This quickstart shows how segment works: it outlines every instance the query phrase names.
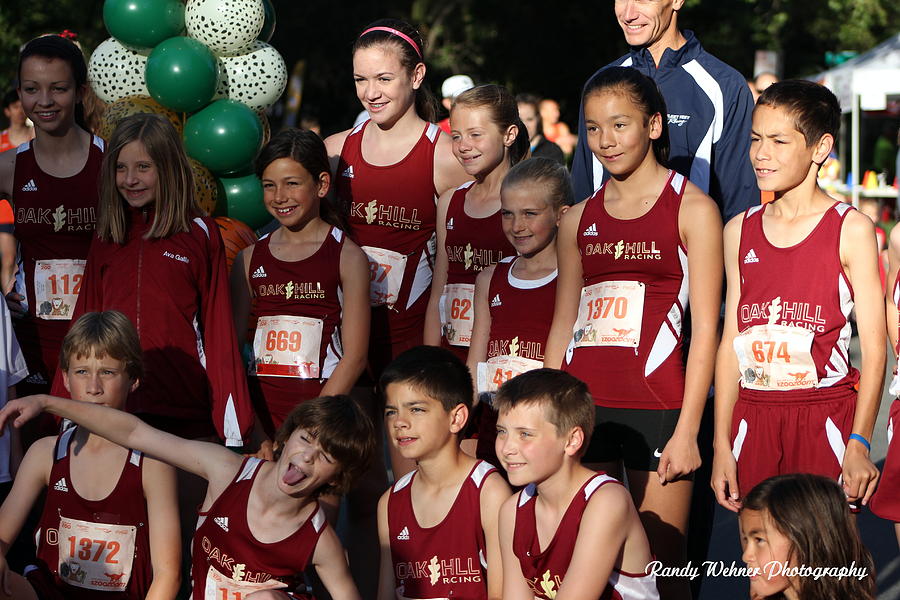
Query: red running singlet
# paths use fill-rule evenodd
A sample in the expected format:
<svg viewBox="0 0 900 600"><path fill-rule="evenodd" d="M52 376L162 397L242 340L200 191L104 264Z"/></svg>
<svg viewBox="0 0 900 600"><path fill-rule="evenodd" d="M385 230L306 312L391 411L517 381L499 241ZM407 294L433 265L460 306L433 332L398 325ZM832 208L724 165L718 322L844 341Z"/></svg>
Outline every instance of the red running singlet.
<svg viewBox="0 0 900 600"><path fill-rule="evenodd" d="M131 449L113 491L103 500L88 500L77 494L70 471L71 447L77 427L71 427L57 438L44 507L36 534L37 556L47 564L61 593L68 599L83 600L100 598L137 600L145 597L152 581L147 508L143 490L142 475L143 454Z"/></svg>
<svg viewBox="0 0 900 600"><path fill-rule="evenodd" d="M537 492L535 484L531 484L519 492L513 537L513 552L518 559L522 573L535 598L553 600L565 577L574 551L582 516L593 493L606 484L622 484L615 479L601 472L587 481L573 498L562 518L553 537L545 549L541 551L537 531L535 508ZM658 600L655 575L632 574L614 568L600 600Z"/></svg>
<svg viewBox="0 0 900 600"><path fill-rule="evenodd" d="M415 515L411 495L411 488L416 471L410 472L393 485L388 502L388 527L397 597L421 599L463 598L475 600L487 598L486 565L486 547L480 512L480 495L483 482L496 469L487 462L478 461L462 486L449 512L439 524L429 528L421 527Z"/></svg>
<svg viewBox="0 0 900 600"><path fill-rule="evenodd" d="M336 175L337 196L348 212L352 238L367 255L372 270L371 297L373 307L370 340L370 359L376 376L398 354L404 350L422 343L424 319L429 297L433 266L437 192L434 186L434 153L440 131L437 125L427 123L419 140L406 157L394 164L386 166L372 165L363 158L361 146L368 120L352 130L344 142Z"/></svg>
<svg viewBox="0 0 900 600"><path fill-rule="evenodd" d="M879 485L869 504L870 509L879 517L896 522L900 521L900 437L895 438L895 434L900 428L900 377L895 368L889 391L894 398L890 408L887 426L887 437L888 449L882 469L882 473ZM900 272L893 283L891 297L895 306L900 306ZM896 327L900 332L900 322L888 323L888 327ZM900 341L894 351L900 350Z"/></svg>
<svg viewBox="0 0 900 600"><path fill-rule="evenodd" d="M759 397L757 393L779 392L785 400L802 398L818 389L826 388L850 390L858 382L859 374L849 363L849 343L851 335L850 313L853 307L853 289L842 268L840 257L840 234L844 219L851 207L837 201L822 217L819 223L804 240L790 247L782 248L771 245L763 230L762 217L768 205L753 207L746 211L742 227L738 258L741 278L740 298L737 310L737 331L734 346L739 358L741 382L740 397Z"/></svg>
<svg viewBox="0 0 900 600"><path fill-rule="evenodd" d="M317 251L302 261L286 262L273 257L269 245L272 236L267 235L256 243L250 258L249 271L250 286L254 297L253 320L260 323L254 341L254 365L250 368L258 376L250 378L250 386L257 408L257 415L261 417L269 435L273 435L291 410L301 402L318 396L342 356L340 333L342 298L340 274L340 259L345 237L340 229L333 227ZM303 342L310 337L320 343ZM303 317L302 321L293 317Z"/></svg>
<svg viewBox="0 0 900 600"><path fill-rule="evenodd" d="M564 369L587 383L597 406L633 409L678 409L682 405L685 367L682 354L682 322L689 298L687 253L679 234L678 217L686 179L672 170L656 202L642 217L625 220L612 217L604 207L605 185L586 201L577 233L577 242L582 261L584 284L574 336L567 350Z"/></svg>
<svg viewBox="0 0 900 600"><path fill-rule="evenodd" d="M47 392L56 372L62 338L68 330L81 284L84 267L96 224L98 199L98 176L104 152L104 142L100 137L93 136L86 163L78 174L65 178L58 178L44 173L38 165L33 148L33 139L17 148L12 194L15 211L15 234L20 246L19 271L16 276L16 291L26 297L29 318L15 321L16 334L26 358L31 375L23 383L37 386L30 393Z"/></svg>
<svg viewBox="0 0 900 600"><path fill-rule="evenodd" d="M446 228L445 247L448 259L447 284L443 291L440 304L440 319L442 326L442 346L451 350L465 363L467 357L474 317L474 286L478 273L506 256L516 256L516 251L503 233L501 217L499 209L488 217L474 218L468 215L465 210L466 195L474 181L462 185L453 193L449 201L445 224Z"/></svg>
<svg viewBox="0 0 900 600"><path fill-rule="evenodd" d="M193 537L192 560L193 600L220 599L236 600L257 591L268 589L277 589L290 595L303 581L303 572L312 557L321 533L327 525L323 510L317 505L308 519L295 531L280 541L269 543L260 542L253 535L247 522L248 500L253 483L264 460L249 457L244 460L234 480L213 503L208 511L200 514L200 521Z"/></svg>

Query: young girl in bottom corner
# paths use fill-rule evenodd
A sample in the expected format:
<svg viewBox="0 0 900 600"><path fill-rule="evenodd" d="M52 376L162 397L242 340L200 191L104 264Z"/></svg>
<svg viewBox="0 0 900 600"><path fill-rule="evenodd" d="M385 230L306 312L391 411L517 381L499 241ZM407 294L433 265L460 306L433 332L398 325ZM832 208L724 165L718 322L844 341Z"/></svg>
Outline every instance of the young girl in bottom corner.
<svg viewBox="0 0 900 600"><path fill-rule="evenodd" d="M772 598L790 600L830 600L840 598L875 600L877 591L872 556L862 543L843 491L835 481L822 476L807 474L789 474L770 478L755 486L744 499L739 515L743 559L751 573L750 590L752 598ZM831 573L825 570L823 576L814 576L815 569L843 569L847 572Z"/></svg>
<svg viewBox="0 0 900 600"><path fill-rule="evenodd" d="M323 395L348 394L365 367L369 333L369 265L361 249L346 236L344 220L326 196L330 186L329 164L323 140L311 132L291 128L275 136L261 152L257 160L257 173L262 180L264 205L281 226L238 255L232 268L231 282L234 317L239 342L243 342L251 313L255 322L250 387L268 446L275 431L298 403Z"/></svg>
<svg viewBox="0 0 900 600"><path fill-rule="evenodd" d="M589 147L611 177L591 198L569 209L561 220L558 245L559 271L555 309L544 362L545 367L561 368L586 382L596 405L596 426L583 460L595 468L621 476L623 469L654 553L664 565L684 565L688 518L692 488L691 474L700 466L697 433L714 371L722 276L722 223L715 203L682 175L667 167L668 139L665 102L653 81L632 68L616 67L601 71L588 82L584 94L584 112ZM657 582L665 598L690 598L689 584L684 578L664 577ZM685 357L682 325L689 307L692 325L690 350Z"/></svg>
<svg viewBox="0 0 900 600"><path fill-rule="evenodd" d="M511 168L526 156L529 148L528 134L518 115L518 106L513 96L503 87L491 84L478 86L460 94L453 102L450 117L453 153L466 172L473 180L443 194L438 200L436 237L437 249L430 297L425 320L424 342L429 345L440 345L453 351L462 361L466 361L472 334L474 286L478 273L505 257L515 255L515 249L503 235L500 214L500 189L503 179Z"/></svg>
<svg viewBox="0 0 900 600"><path fill-rule="evenodd" d="M506 257L496 264L485 268L476 279L474 298L475 314L467 364L473 376L477 398L489 400L503 382L521 373L541 367L554 309L557 272L556 239L560 218L573 203L573 195L566 167L549 158L531 158L515 165L504 178L500 194L502 232L518 254ZM489 409L490 403L486 401L479 414L477 456L492 463L496 460L494 441L496 434L496 411Z"/></svg>

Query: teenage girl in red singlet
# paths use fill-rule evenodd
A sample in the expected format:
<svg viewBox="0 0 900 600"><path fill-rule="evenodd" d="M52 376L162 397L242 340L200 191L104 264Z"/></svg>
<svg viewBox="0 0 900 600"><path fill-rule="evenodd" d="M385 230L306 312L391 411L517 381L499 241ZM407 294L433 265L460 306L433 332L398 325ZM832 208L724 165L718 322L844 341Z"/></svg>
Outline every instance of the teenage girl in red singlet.
<svg viewBox="0 0 900 600"><path fill-rule="evenodd" d="M419 33L406 22L383 18L367 26L353 45L353 67L357 96L371 118L354 128L331 136L324 141L334 165L337 196L349 213L352 236L368 256L371 268L372 331L369 356L375 379L396 354L422 343L422 333L434 254L435 204L438 195L466 181L466 175L452 155L450 138L433 125L436 109L434 101L424 84L426 69L423 59L424 47Z"/></svg>
<svg viewBox="0 0 900 600"><path fill-rule="evenodd" d="M479 399L491 396L504 381L523 372L542 366L555 302L557 271L556 239L560 217L574 203L567 168L548 158L532 158L518 164L505 176L501 189L501 216L503 233L520 255L507 257L495 265L485 268L478 276L475 286L475 317L468 361ZM477 457L495 463L496 412L486 406L481 409L478 430Z"/></svg>
<svg viewBox="0 0 900 600"><path fill-rule="evenodd" d="M421 344L432 274L437 197L469 179L452 154L450 138L435 126L436 104L424 83L423 41L415 28L400 20L382 19L367 26L353 45L353 69L357 96L371 118L355 128L330 136L324 141L332 164L337 197L347 211L353 239L369 258L371 319L369 365L374 382L390 361L403 351ZM394 474L398 477L415 467L389 447Z"/></svg>
<svg viewBox="0 0 900 600"><path fill-rule="evenodd" d="M14 290L7 294L7 302L14 317L17 337L25 354L31 375L18 386L20 394L48 391L55 375L61 341L70 325L97 216L97 180L104 149L104 141L91 135L82 125L82 97L87 87L87 70L82 53L72 42L57 35L48 35L31 40L21 52L18 69L19 93L25 113L35 124L35 139L0 156L0 197L10 198L15 212L15 234L20 246L19 261L21 265Z"/></svg>
<svg viewBox="0 0 900 600"><path fill-rule="evenodd" d="M295 405L321 395L348 394L365 367L369 332L368 286L369 264L357 245L345 237L343 218L326 197L331 181L326 150L320 138L313 133L290 128L273 138L257 158L257 171L262 180L265 206L281 227L237 255L232 271L232 301L239 341L243 341L252 307L255 324L251 386L258 415L269 439Z"/></svg>
<svg viewBox="0 0 900 600"><path fill-rule="evenodd" d="M721 221L715 203L683 177L665 167L668 144L664 101L654 83L632 68L604 69L585 88L585 111L590 149L613 175L609 182L587 201L567 211L560 226L559 259L560 270L554 318L544 365L563 368L588 383L597 408L597 424L584 460L606 471L619 474L622 464L654 553L666 565L683 564L692 482L689 475L700 466L697 432L713 374L721 293ZM689 597L688 580L661 577L660 588L675 597ZM689 301L691 309L692 341L686 364L682 352L682 325Z"/></svg>
<svg viewBox="0 0 900 600"><path fill-rule="evenodd" d="M462 361L466 360L472 332L474 288L478 272L515 253L515 249L502 233L500 214L500 186L508 170L527 155L529 146L527 130L519 118L517 103L505 88L495 85L482 85L462 93L454 100L451 110L451 127L454 153L466 172L476 179L442 195L438 202L437 251L434 276L425 324L424 340L426 344L443 346L453 351Z"/></svg>

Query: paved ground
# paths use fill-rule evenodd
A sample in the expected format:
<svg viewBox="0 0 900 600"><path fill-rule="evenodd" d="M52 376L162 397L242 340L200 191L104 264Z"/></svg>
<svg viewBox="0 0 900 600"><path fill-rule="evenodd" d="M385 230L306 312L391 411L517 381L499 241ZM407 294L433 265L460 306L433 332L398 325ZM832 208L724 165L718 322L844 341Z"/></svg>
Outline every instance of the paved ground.
<svg viewBox="0 0 900 600"><path fill-rule="evenodd" d="M900 597L900 554L892 523L879 518L865 509L859 517L859 525L863 541L872 553L875 561L879 594L879 600L895 600ZM737 520L733 513L718 506L715 517L713 533L708 554L708 560L722 561L728 566L733 560L738 566L742 565ZM701 591L700 600L744 599L748 597L748 587L746 579L720 576L705 579ZM872 442L871 456L876 465L881 467L886 451L886 425L890 405L893 399L886 394L886 384ZM851 352L852 364L859 364L859 358L857 341L854 337ZM888 371L886 377L889 382L893 368L893 360L889 359Z"/></svg>

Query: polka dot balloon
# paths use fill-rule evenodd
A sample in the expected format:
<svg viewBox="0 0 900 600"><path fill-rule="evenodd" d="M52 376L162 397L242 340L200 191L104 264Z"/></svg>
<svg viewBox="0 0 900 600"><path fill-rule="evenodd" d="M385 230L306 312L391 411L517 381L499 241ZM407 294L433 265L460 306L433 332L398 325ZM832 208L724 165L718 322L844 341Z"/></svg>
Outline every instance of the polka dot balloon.
<svg viewBox="0 0 900 600"><path fill-rule="evenodd" d="M94 51L91 56L88 67L88 79L96 95L103 101L109 103L126 97L138 95L150 96L145 83L144 72L147 60L147 56L138 53L127 48L114 39L110 38L100 44Z"/></svg>
<svg viewBox="0 0 900 600"><path fill-rule="evenodd" d="M245 52L260 33L265 21L265 12L263 0L188 0L185 12L185 22L188 35L205 44L217 55L239 54Z"/></svg>
<svg viewBox="0 0 900 600"><path fill-rule="evenodd" d="M279 52L267 43L258 41L253 43L248 53L235 56L222 56L219 60L225 75L224 80L220 79L217 96L221 95L240 102L257 111L265 110L277 101L287 85L287 69L283 59Z"/></svg>

